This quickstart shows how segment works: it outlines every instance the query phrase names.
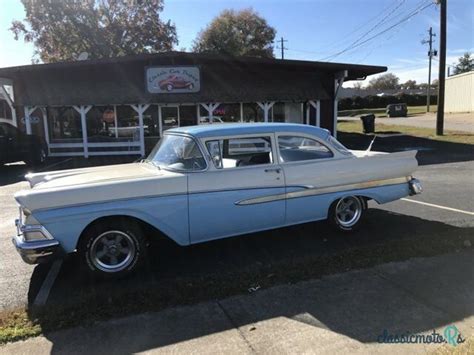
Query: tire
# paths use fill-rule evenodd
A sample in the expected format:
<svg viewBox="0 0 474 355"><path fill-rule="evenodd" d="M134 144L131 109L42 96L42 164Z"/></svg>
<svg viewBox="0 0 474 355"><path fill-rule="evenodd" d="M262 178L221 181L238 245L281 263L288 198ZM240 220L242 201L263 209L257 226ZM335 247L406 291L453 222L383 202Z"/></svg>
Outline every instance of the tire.
<svg viewBox="0 0 474 355"><path fill-rule="evenodd" d="M174 88L172 84L167 84L166 88L169 92L173 90Z"/></svg>
<svg viewBox="0 0 474 355"><path fill-rule="evenodd" d="M42 166L45 162L47 157L47 150L43 147L39 147L41 148L33 152L31 156L26 162L29 165L34 167L38 167Z"/></svg>
<svg viewBox="0 0 474 355"><path fill-rule="evenodd" d="M188 85L188 89L191 90L194 88L194 84L192 83Z"/></svg>
<svg viewBox="0 0 474 355"><path fill-rule="evenodd" d="M87 229L81 239L80 245L78 249L82 264L86 270L95 277L104 278L122 278L134 273L141 268L146 258L146 245L144 235L139 225L133 221L121 219L108 219L93 225Z"/></svg>
<svg viewBox="0 0 474 355"><path fill-rule="evenodd" d="M328 219L330 223L336 230L344 232L352 232L358 230L363 222L367 205L366 201L362 198L357 196L345 196L333 202L329 210L329 215Z"/></svg>

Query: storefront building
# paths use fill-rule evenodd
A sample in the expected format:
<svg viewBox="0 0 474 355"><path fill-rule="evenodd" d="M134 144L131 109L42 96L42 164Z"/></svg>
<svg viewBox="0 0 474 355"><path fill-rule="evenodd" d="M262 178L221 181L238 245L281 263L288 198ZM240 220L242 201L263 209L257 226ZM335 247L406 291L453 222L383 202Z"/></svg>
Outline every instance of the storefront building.
<svg viewBox="0 0 474 355"><path fill-rule="evenodd" d="M0 69L0 91L9 110L6 119L16 126L23 127L26 133L44 136L51 156L82 156L135 154L143 155L158 141L164 130L172 127L221 122L290 122L310 124L326 128L335 134L338 91L344 81L365 79L367 76L385 71L386 67L318 62L253 58L176 52L142 55L106 59L34 65Z"/></svg>

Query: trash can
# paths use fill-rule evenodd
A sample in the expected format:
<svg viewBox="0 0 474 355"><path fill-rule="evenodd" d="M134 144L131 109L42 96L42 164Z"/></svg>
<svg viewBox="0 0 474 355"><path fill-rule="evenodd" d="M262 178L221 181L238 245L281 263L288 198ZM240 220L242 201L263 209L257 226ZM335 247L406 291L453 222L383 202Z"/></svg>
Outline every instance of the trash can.
<svg viewBox="0 0 474 355"><path fill-rule="evenodd" d="M391 104L387 105L386 109L386 113L388 117L407 117L407 112L408 112L406 103L401 103L397 104Z"/></svg>
<svg viewBox="0 0 474 355"><path fill-rule="evenodd" d="M374 133L375 131L375 116L374 114L370 114L368 115L364 115L359 118L362 120L363 128L364 133Z"/></svg>

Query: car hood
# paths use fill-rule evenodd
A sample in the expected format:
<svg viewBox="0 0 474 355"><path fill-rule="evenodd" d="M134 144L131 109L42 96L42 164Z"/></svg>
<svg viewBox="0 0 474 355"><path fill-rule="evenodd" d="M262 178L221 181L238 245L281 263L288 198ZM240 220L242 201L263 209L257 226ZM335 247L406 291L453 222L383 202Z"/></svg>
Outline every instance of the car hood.
<svg viewBox="0 0 474 355"><path fill-rule="evenodd" d="M147 163L133 163L129 164L114 165L90 168L55 171L43 173L28 174L26 177L33 189L20 191L15 194L15 198L20 205L32 211L39 209L55 208L94 203L98 203L135 198L175 194L187 193L187 184L186 175L181 173L168 171Z"/></svg>
<svg viewBox="0 0 474 355"><path fill-rule="evenodd" d="M44 189L57 188L75 185L84 185L94 183L98 183L109 182L126 179L142 178L156 175L158 168L152 165L143 163L133 163L129 164L125 164L104 166L88 168L53 171L42 173L30 173L25 176L26 180L29 181L31 187L35 189Z"/></svg>

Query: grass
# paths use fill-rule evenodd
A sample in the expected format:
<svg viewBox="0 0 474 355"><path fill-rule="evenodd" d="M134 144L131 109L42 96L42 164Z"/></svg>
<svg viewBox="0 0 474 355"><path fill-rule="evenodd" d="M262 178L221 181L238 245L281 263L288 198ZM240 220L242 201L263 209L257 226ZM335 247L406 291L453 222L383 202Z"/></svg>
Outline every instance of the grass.
<svg viewBox="0 0 474 355"><path fill-rule="evenodd" d="M442 136L436 136L434 129L419 127L385 124L376 121L376 134L391 133L398 132L407 135L425 138L434 140L457 143L468 144L474 144L474 135L464 132L448 131ZM342 121L338 123L338 131L357 133L363 133L361 122L355 121Z"/></svg>
<svg viewBox="0 0 474 355"><path fill-rule="evenodd" d="M470 336L465 342L454 347L451 345L443 345L431 354L435 355L455 355L470 354L474 354L474 336Z"/></svg>
<svg viewBox="0 0 474 355"><path fill-rule="evenodd" d="M387 117L386 112L386 108L365 108L363 109L345 110L337 112L339 116L348 116L353 117L368 114L374 114L375 116L380 118ZM426 113L426 106L408 106L408 116L422 114ZM437 106L435 105L430 105L430 112L437 112Z"/></svg>

